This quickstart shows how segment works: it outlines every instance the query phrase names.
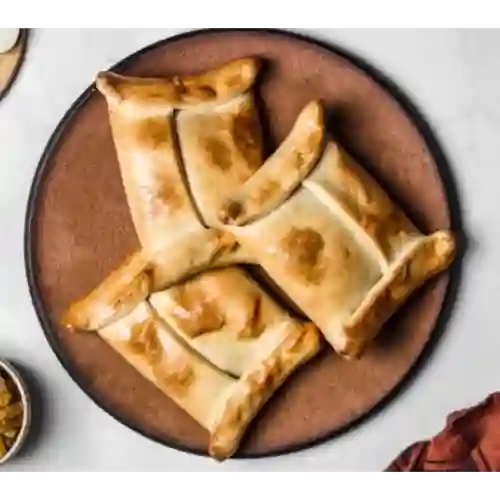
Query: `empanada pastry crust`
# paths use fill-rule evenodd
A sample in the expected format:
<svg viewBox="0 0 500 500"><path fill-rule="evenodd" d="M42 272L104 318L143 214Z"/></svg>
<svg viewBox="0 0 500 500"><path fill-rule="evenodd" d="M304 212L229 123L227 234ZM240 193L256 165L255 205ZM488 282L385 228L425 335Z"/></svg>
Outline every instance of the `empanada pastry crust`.
<svg viewBox="0 0 500 500"><path fill-rule="evenodd" d="M99 335L143 376L157 387L207 430L210 436L209 454L219 460L224 460L235 453L244 434L259 411L274 393L297 368L315 356L321 348L319 333L313 324L293 322L279 324L271 342L264 343L238 379L232 378L199 354L163 320L156 310L147 301L143 301L126 316L98 331Z"/></svg>
<svg viewBox="0 0 500 500"><path fill-rule="evenodd" d="M287 184L281 188L282 197L289 196L269 214L263 203L263 214L254 213L254 221L249 223L239 221L228 208L234 200L243 205L254 195L249 187L252 178L223 205L221 216L238 240L273 279L320 329L337 352L348 358L359 357L387 320L420 285L449 266L455 254L454 238L449 230L438 231L430 235L422 234L368 173L359 166L350 155L329 137L318 163L294 193ZM257 175L264 176L266 169L265 163ZM280 168L294 170L292 165L282 164Z"/></svg>
<svg viewBox="0 0 500 500"><path fill-rule="evenodd" d="M226 269L206 271L183 283L151 295L149 301L161 317L187 342L200 354L224 371L238 377L245 373L269 346L281 339L283 331L296 324L296 320L270 297L243 269L234 266Z"/></svg>

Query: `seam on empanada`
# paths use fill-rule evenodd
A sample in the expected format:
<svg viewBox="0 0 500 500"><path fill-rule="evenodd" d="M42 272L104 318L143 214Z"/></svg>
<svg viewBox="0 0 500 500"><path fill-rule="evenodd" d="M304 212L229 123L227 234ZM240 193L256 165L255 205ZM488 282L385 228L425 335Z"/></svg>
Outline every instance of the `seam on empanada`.
<svg viewBox="0 0 500 500"><path fill-rule="evenodd" d="M142 302L127 316L96 333L113 348L145 378L157 387L203 427L210 432L211 425L213 418L212 414L218 399L226 393L234 384L235 380L189 349L174 335L169 327L151 315L151 310L146 302Z"/></svg>
<svg viewBox="0 0 500 500"><path fill-rule="evenodd" d="M194 107L188 110L181 110L177 117L177 126L180 148L190 190L206 225L212 227L221 227L217 212L221 203L236 189L238 190L264 164L262 130L252 88L247 91L226 102L209 107Z"/></svg>
<svg viewBox="0 0 500 500"><path fill-rule="evenodd" d="M385 256L374 242L372 238L366 233L354 217L349 214L334 196L329 193L325 188L318 184L310 181L306 179L302 184L306 188L322 203L328 208L328 209L346 229L351 230L352 234L369 257L376 261L380 267L382 272L386 272L388 268L388 262Z"/></svg>
<svg viewBox="0 0 500 500"><path fill-rule="evenodd" d="M178 116L181 111L177 110L173 113L174 131L173 135L174 139L174 143L178 156L178 163L180 175L193 209L200 223L204 228L208 229L209 227L204 217L197 201L194 195L187 171L186 169L185 160L179 136L178 123Z"/></svg>
<svg viewBox="0 0 500 500"><path fill-rule="evenodd" d="M290 332L286 337L273 351L271 355L260 361L255 368L243 375L230 395L222 411L215 421L210 441L209 452L212 457L218 460L223 460L233 455L237 449L249 425L266 403L285 382L294 371L311 359L320 351L321 345L319 332L313 324L307 323L300 327L289 327Z"/></svg>
<svg viewBox="0 0 500 500"><path fill-rule="evenodd" d="M156 308L152 304L148 297L145 301L150 317L172 336L187 352L196 357L201 361L205 363L213 369L229 377L234 380L238 380L238 376L223 369L213 362L207 357L202 355L180 335L175 330L164 317L161 316Z"/></svg>
<svg viewBox="0 0 500 500"><path fill-rule="evenodd" d="M220 209L218 216L220 221L225 224L242 226L252 223L267 215L285 201L301 184L314 168L323 151L325 134L323 104L319 101L311 101L302 110L297 117L292 128L277 149L264 163L259 170L238 189L236 193L230 196Z"/></svg>
<svg viewBox="0 0 500 500"><path fill-rule="evenodd" d="M388 272L376 283L357 309L345 323L339 337L330 339L339 353L348 358L358 358L381 327L410 296L415 291L431 278L446 269L451 263L455 254L455 241L450 231L442 230L423 237L411 244L389 268Z"/></svg>
<svg viewBox="0 0 500 500"><path fill-rule="evenodd" d="M274 344L281 337L283 328L300 323L257 282L242 268L234 266L224 269L207 271L166 290L151 294L148 300L159 316L170 325L173 330L198 352L227 373L240 377L260 354Z"/></svg>

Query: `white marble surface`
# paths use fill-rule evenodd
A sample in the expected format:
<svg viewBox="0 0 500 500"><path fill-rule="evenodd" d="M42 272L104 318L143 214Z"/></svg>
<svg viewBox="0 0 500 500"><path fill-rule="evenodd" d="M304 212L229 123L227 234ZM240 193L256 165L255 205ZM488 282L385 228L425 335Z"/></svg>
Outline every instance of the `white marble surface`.
<svg viewBox="0 0 500 500"><path fill-rule="evenodd" d="M27 196L34 171L47 140L66 109L100 69L107 67L142 46L182 30L33 30L27 61L16 84L0 106L0 226L4 243L0 250L0 355L19 363L33 374L41 395L42 412L35 438L25 454L4 469L9 470L212 470L223 471L282 470L380 470L402 448L414 440L427 437L441 428L446 414L453 409L477 402L490 392L499 389L500 315L497 296L500 291L500 172L500 61L497 55L500 31L320 30L321 37L340 43L366 57L391 77L410 95L432 123L450 160L457 183L471 243L464 267L461 292L445 336L431 360L410 387L381 413L353 431L324 445L288 456L254 461L233 461L220 465L209 460L177 452L148 441L115 421L96 406L79 390L59 364L44 338L32 307L25 280L23 256L23 228Z"/></svg>

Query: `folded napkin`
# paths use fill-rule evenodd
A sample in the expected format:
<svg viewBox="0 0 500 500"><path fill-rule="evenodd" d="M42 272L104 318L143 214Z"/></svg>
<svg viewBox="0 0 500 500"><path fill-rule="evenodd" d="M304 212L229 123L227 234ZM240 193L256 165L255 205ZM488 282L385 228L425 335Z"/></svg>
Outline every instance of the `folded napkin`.
<svg viewBox="0 0 500 500"><path fill-rule="evenodd" d="M435 436L428 440L415 442L399 454L387 468L386 472L425 472L429 471L460 472L483 472L500 471L500 391L490 395L479 404L450 414L447 419L445 428Z"/></svg>

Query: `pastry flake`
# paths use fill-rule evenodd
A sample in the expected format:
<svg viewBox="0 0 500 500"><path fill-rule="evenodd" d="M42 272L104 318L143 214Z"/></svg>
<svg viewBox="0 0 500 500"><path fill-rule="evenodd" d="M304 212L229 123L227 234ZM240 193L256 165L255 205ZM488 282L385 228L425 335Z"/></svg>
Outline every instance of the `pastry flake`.
<svg viewBox="0 0 500 500"><path fill-rule="evenodd" d="M265 181L267 165L263 165L257 174L260 178L258 182L251 179L225 203L220 213L221 220L226 223L238 240L275 281L319 328L336 351L347 358L357 358L362 354L366 346L377 334L382 326L417 288L450 265L455 253L455 243L452 233L446 229L429 235L422 234L368 173L344 150L333 139L328 139L320 158L296 190L285 182L282 188L282 203L269 213L264 202L260 213L255 205L254 216L250 222L232 216L229 209L233 201L245 206L248 200L255 199L255 193ZM281 171L293 171L294 167L284 159L278 166Z"/></svg>

